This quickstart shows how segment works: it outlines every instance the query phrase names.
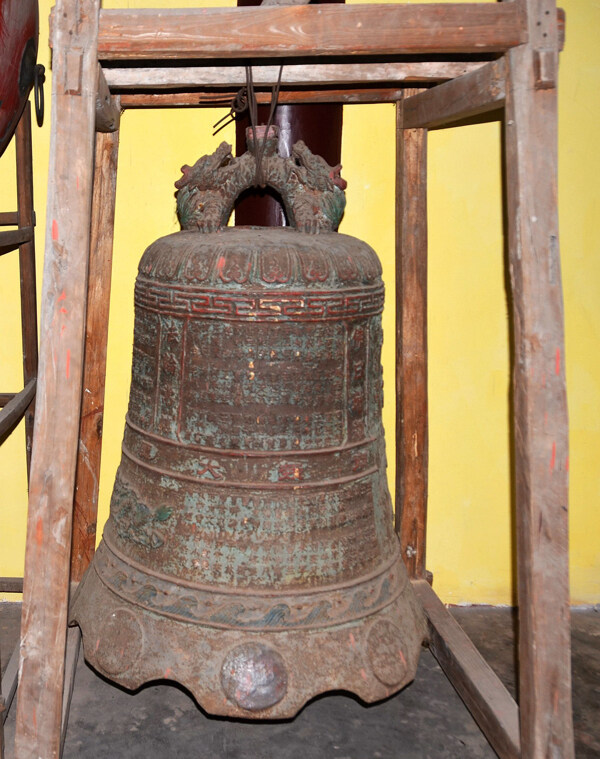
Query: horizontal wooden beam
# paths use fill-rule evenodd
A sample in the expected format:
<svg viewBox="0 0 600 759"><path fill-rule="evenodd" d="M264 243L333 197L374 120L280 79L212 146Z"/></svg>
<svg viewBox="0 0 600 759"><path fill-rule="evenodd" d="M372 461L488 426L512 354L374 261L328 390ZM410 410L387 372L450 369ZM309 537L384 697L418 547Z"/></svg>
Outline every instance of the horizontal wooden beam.
<svg viewBox="0 0 600 759"><path fill-rule="evenodd" d="M104 10L100 12L99 60L166 59L192 59L213 58L246 60L251 59L335 56L425 54L474 54L501 53L526 41L523 18L517 3L440 3L428 5L385 4L363 5L342 5L336 4L285 6L156 10Z"/></svg>
<svg viewBox="0 0 600 759"><path fill-rule="evenodd" d="M425 580L415 580L412 584L427 617L429 629L429 647L455 689L460 696L494 749L501 759L520 759L519 712L517 705L495 673L483 658L469 638Z"/></svg>
<svg viewBox="0 0 600 759"><path fill-rule="evenodd" d="M499 109L504 105L506 92L506 64L504 58L485 64L475 71L405 99L404 106L404 128L425 128L448 127L459 121Z"/></svg>
<svg viewBox="0 0 600 759"><path fill-rule="evenodd" d="M337 103L343 104L397 102L403 91L397 88L327 89L321 90L308 90L280 91L277 103L284 104ZM233 89L231 92L217 94L204 91L149 93L127 93L120 96L122 109L137 108L215 107L229 107L236 93ZM256 97L258 104L270 104L272 98L271 93L257 92Z"/></svg>
<svg viewBox="0 0 600 759"><path fill-rule="evenodd" d="M22 418L34 397L36 390L36 380L32 379L27 384L24 389L15 395L4 407L0 412L0 440L10 433Z"/></svg>
<svg viewBox="0 0 600 759"><path fill-rule="evenodd" d="M0 212L0 226L9 226L18 225L19 219L18 212Z"/></svg>
<svg viewBox="0 0 600 759"><path fill-rule="evenodd" d="M17 687L18 681L18 673L20 650L18 643L13 650L3 675L2 676L2 685L1 694L4 701L5 710L2 714L2 720L6 722Z"/></svg>
<svg viewBox="0 0 600 759"><path fill-rule="evenodd" d="M0 593L4 592L11 593L21 593L23 589L23 578L15 577L0 577Z"/></svg>
<svg viewBox="0 0 600 759"><path fill-rule="evenodd" d="M332 85L349 85L369 83L438 82L452 79L477 70L484 64L480 62L422 61L393 63L293 64L284 66L281 77L281 86ZM210 87L243 87L246 82L246 72L243 66L203 66L185 67L164 66L160 67L103 68L106 81L112 91L134 90L162 90L179 88ZM252 69L253 82L257 86L273 86L278 80L279 66L258 66Z"/></svg>
<svg viewBox="0 0 600 759"><path fill-rule="evenodd" d="M0 255L7 253L19 247L24 243L29 242L33 239L33 228L29 226L14 230L9 230L0 232Z"/></svg>

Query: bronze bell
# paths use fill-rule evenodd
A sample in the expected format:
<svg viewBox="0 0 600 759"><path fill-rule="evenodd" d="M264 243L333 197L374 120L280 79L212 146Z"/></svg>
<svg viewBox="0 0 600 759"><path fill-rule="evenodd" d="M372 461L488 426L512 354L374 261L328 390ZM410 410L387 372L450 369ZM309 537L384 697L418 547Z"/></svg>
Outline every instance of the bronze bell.
<svg viewBox="0 0 600 759"><path fill-rule="evenodd" d="M185 166L176 187L181 231L153 242L142 257L135 289L135 327L131 392L121 459L102 542L75 596L71 617L82 628L85 657L102 674L130 689L154 679L173 679L187 687L205 710L214 714L261 719L292 717L311 697L329 690L348 690L370 703L396 692L414 677L425 626L400 556L385 473L386 465L382 423L381 316L384 297L380 262L366 243L335 232L345 206L344 183L338 172L299 141L288 159L276 154L277 134L260 128L249 134L250 151L236 159L226 143L191 167ZM281 194L290 228L225 227L236 197L257 180Z"/></svg>

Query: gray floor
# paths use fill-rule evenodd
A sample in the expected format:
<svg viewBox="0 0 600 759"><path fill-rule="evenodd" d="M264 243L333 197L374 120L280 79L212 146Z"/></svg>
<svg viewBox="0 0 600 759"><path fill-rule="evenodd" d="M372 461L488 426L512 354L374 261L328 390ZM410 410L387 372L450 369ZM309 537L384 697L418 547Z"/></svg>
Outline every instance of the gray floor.
<svg viewBox="0 0 600 759"><path fill-rule="evenodd" d="M415 683L384 703L366 708L350 696L337 694L314 700L292 721L265 724L212 718L202 713L184 690L166 684L146 686L134 694L121 690L99 677L81 659L78 668L63 759L78 757L100 759L117 757L152 759L187 756L209 759L395 759L493 759L494 754L429 652L424 650ZM600 608L575 612L573 630L574 712L578 759L600 757ZM511 691L515 692L514 616L510 610L485 607L471 607L452 610ZM0 647L3 664L17 637L18 609L9 609L10 604L0 604ZM14 707L6 726L7 748L12 744Z"/></svg>

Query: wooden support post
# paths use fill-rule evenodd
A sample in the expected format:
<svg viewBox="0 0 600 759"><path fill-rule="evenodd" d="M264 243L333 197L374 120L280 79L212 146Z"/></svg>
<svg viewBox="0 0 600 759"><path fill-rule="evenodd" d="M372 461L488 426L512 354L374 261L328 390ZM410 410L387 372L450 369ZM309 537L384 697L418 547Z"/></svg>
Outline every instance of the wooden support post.
<svg viewBox="0 0 600 759"><path fill-rule="evenodd" d="M404 128L433 128L453 126L459 121L502 109L504 103L506 66L504 58L486 64L474 72L467 74L408 98L404 101Z"/></svg>
<svg viewBox="0 0 600 759"><path fill-rule="evenodd" d="M56 759L59 755L69 581L72 514L81 400L86 287L89 250L97 72L97 43L99 0L58 0L55 9L51 143L41 326L41 344L34 440L31 470L21 637L21 673L19 685L15 747L16 759Z"/></svg>
<svg viewBox="0 0 600 759"><path fill-rule="evenodd" d="M119 132L96 134L96 160L95 164L89 271L87 297L86 337L83 387L73 524L71 566L71 581L80 581L94 554L95 546L104 405L107 342L110 295Z"/></svg>
<svg viewBox="0 0 600 759"><path fill-rule="evenodd" d="M568 422L566 397L562 291L558 238L557 197L557 101L555 88L539 86L536 58L540 50L557 50L556 10L553 0L528 0L521 5L527 13L530 42L509 53L505 136L512 327L514 339L513 371L519 619L519 669L522 755L526 759L574 758L571 708L570 629L568 566ZM546 72L548 79L556 79L556 72Z"/></svg>
<svg viewBox="0 0 600 759"><path fill-rule="evenodd" d="M38 347L36 281L35 246L33 230L35 223L33 192L32 136L31 129L31 107L28 101L16 130L17 195L19 227L31 229L30 238L19 247L23 362L24 386L33 384L34 390L38 367ZM35 401L33 397L25 413L25 427L27 470L29 476L33 435Z"/></svg>
<svg viewBox="0 0 600 759"><path fill-rule="evenodd" d="M425 554L428 446L427 367L427 210L426 129L404 129L404 109L406 101L402 100L397 105L396 265L396 322L397 326L396 349L396 395L397 399L396 420L396 529L399 535L404 559L410 578L425 578Z"/></svg>
<svg viewBox="0 0 600 759"><path fill-rule="evenodd" d="M429 647L458 693L501 759L520 759L519 722L518 707L500 680L425 580L413 581L413 587L422 605L428 621L429 633Z"/></svg>

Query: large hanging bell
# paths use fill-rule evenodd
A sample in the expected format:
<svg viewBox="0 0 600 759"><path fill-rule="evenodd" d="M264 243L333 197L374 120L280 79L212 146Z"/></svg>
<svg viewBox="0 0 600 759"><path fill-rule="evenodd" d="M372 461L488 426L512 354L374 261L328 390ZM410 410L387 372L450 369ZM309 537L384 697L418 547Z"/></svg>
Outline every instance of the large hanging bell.
<svg viewBox="0 0 600 759"><path fill-rule="evenodd" d="M154 242L142 257L135 289L135 327L131 392L121 459L102 542L74 600L71 617L82 629L86 659L101 673L130 689L162 677L184 684L208 713L258 719L292 717L309 698L326 691L344 689L369 702L387 697L413 679L424 632L423 620L401 560L388 489L382 421L381 316L384 298L380 264L374 251L362 241L335 232L346 203L338 167L332 168L299 141L286 160L276 153L277 134L263 129L249 134L250 151L235 159L227 143L184 170L178 186L178 213L183 230ZM256 173L282 197L291 228L226 228L236 196L256 181Z"/></svg>

